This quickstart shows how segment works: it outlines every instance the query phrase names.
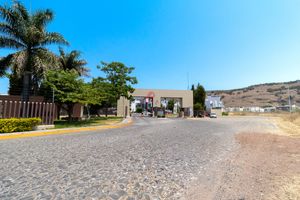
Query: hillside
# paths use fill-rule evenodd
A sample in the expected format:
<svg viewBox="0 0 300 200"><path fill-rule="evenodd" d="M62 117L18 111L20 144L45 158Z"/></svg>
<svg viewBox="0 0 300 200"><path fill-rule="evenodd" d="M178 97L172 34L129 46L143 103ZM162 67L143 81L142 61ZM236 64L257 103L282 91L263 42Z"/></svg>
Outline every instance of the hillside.
<svg viewBox="0 0 300 200"><path fill-rule="evenodd" d="M300 80L296 81L280 83L270 83L255 85L244 88L230 90L226 90L208 91L208 95L216 95L220 96L223 102L226 107L251 106L269 106L288 105L288 91L290 91L291 99L292 104L300 105Z"/></svg>

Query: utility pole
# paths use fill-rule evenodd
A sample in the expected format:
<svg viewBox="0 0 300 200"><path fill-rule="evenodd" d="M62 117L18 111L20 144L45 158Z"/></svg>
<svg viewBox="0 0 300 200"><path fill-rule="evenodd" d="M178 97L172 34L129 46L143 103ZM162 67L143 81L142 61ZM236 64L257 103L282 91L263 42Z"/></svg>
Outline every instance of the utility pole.
<svg viewBox="0 0 300 200"><path fill-rule="evenodd" d="M190 87L189 84L189 73L187 73L187 79L188 85L187 90L191 89L188 87Z"/></svg>
<svg viewBox="0 0 300 200"><path fill-rule="evenodd" d="M292 110L291 105L291 98L290 91L290 87L288 85L288 89L289 101L289 110L290 114L292 111L291 108Z"/></svg>
<svg viewBox="0 0 300 200"><path fill-rule="evenodd" d="M53 87L52 89L52 102L54 105L55 97L55 93Z"/></svg>

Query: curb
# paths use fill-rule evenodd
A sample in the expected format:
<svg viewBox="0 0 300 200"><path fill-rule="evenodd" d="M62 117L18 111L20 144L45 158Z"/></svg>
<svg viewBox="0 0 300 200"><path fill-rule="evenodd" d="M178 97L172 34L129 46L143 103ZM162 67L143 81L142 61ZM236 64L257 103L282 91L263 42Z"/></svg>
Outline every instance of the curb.
<svg viewBox="0 0 300 200"><path fill-rule="evenodd" d="M55 130L39 131L24 132L14 133L0 134L0 141L2 140L6 140L24 138L35 137L53 135L66 134L77 133L86 131L105 130L121 128L125 127L130 126L133 122L131 118L127 118L120 122L114 125L110 125L94 126L78 128L59 129Z"/></svg>

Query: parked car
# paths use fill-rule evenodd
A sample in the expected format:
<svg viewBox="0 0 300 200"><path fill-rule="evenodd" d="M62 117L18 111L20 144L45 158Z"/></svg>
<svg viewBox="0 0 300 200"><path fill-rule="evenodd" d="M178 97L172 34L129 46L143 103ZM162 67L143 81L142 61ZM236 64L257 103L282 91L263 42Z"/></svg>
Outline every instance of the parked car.
<svg viewBox="0 0 300 200"><path fill-rule="evenodd" d="M204 118L205 117L204 113L196 113L198 114L194 117Z"/></svg>
<svg viewBox="0 0 300 200"><path fill-rule="evenodd" d="M152 112L147 111L143 111L142 115L143 113L143 116L149 117L152 117L153 116Z"/></svg>
<svg viewBox="0 0 300 200"><path fill-rule="evenodd" d="M217 118L217 114L215 113L210 113L210 118Z"/></svg>

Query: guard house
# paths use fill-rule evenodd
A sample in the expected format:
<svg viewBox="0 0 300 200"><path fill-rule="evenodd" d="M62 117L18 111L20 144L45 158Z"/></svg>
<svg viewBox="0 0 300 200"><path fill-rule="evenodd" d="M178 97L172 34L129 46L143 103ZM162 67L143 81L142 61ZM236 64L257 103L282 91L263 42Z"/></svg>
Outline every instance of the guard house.
<svg viewBox="0 0 300 200"><path fill-rule="evenodd" d="M118 100L117 107L117 115L121 117L125 117L129 116L133 113L138 111L142 111L144 113L149 113L153 116L155 116L159 110L163 110L170 113L176 114L183 113L184 116L189 117L193 117L193 91L189 90L168 90L146 89L134 89L136 90L132 93L133 99L129 100L123 97ZM170 109L169 101L172 101L172 108Z"/></svg>

